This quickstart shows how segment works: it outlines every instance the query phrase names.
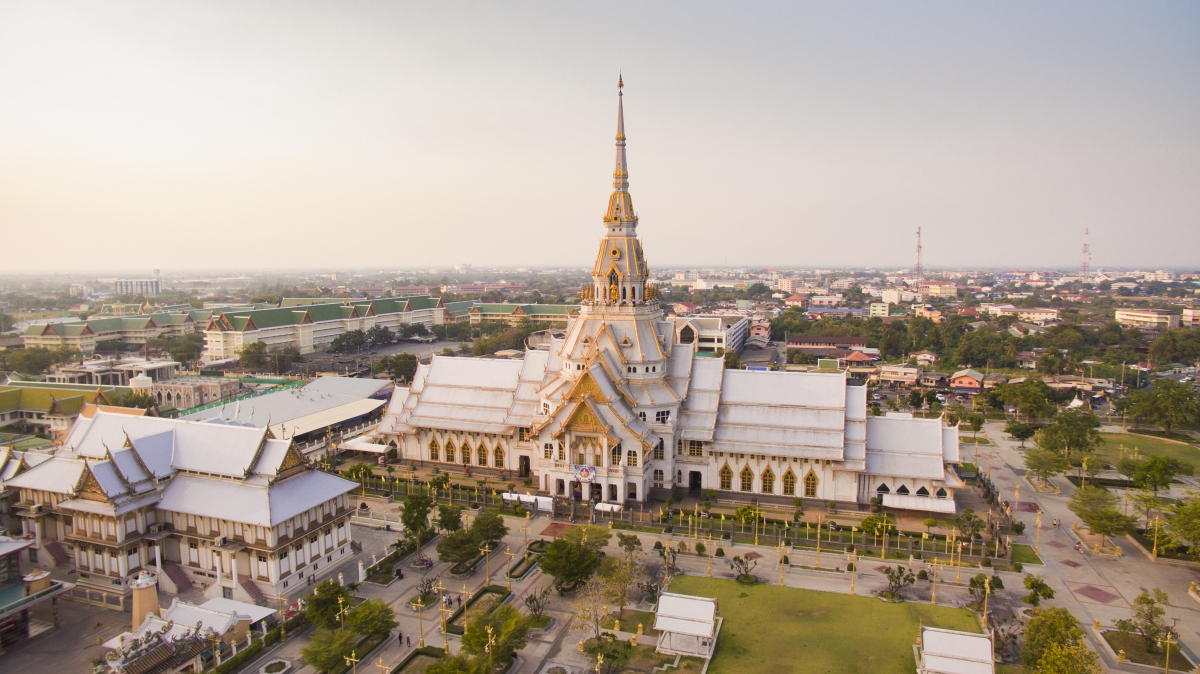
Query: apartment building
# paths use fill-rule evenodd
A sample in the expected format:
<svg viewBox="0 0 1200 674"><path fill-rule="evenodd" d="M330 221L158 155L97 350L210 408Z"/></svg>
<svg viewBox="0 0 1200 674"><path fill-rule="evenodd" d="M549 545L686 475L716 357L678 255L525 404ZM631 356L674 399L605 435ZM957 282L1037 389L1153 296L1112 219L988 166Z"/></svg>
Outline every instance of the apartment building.
<svg viewBox="0 0 1200 674"><path fill-rule="evenodd" d="M573 316L578 316L579 305L528 304L486 303L477 302L467 312L469 323L476 324L490 322L503 322L511 325L515 325L525 320L533 322L547 322L564 328Z"/></svg>
<svg viewBox="0 0 1200 674"><path fill-rule="evenodd" d="M1136 328L1146 331L1159 331L1167 329L1180 327L1180 315L1167 310L1155 309L1117 309L1113 318L1125 328Z"/></svg>
<svg viewBox="0 0 1200 674"><path fill-rule="evenodd" d="M696 343L698 352L714 352L721 350L740 352L744 345L750 329L748 317L739 315L725 315L702 314L693 316L674 318L675 328L681 343ZM767 333L769 338L769 327Z"/></svg>
<svg viewBox="0 0 1200 674"><path fill-rule="evenodd" d="M956 298L958 293L958 288L953 282L945 281L925 280L920 283L919 288L919 293L925 297L948 298Z"/></svg>
<svg viewBox="0 0 1200 674"><path fill-rule="evenodd" d="M1186 327L1190 328L1195 327L1200 327L1200 308L1183 308L1180 323L1181 327Z"/></svg>
<svg viewBox="0 0 1200 674"><path fill-rule="evenodd" d="M416 296L415 297L344 301L285 299L278 308L240 311L227 311L211 318L205 330L205 357L210 360L234 358L243 346L261 341L271 347L295 347L303 354L328 346L339 335L355 330L368 330L376 325L396 330L401 326L420 324L430 327L444 323L444 306L439 298Z"/></svg>
<svg viewBox="0 0 1200 674"><path fill-rule="evenodd" d="M52 349L60 347L73 348L85 354L94 353L98 344L106 342L119 342L127 346L138 347L152 339L177 337L196 331L197 324L190 313L155 313L132 315L117 315L72 322L29 325L21 336L25 347L42 347Z"/></svg>
<svg viewBox="0 0 1200 674"><path fill-rule="evenodd" d="M30 466L5 483L20 494L14 506L25 534L33 538L39 565L73 565L79 579L72 598L120 610L129 605L130 591L125 579L140 570L156 569L160 589L175 594L199 584L206 599L225 598L260 604L274 601L284 591L310 583L321 570L331 570L350 554L349 494L357 484L314 469L290 440L275 439L267 429L124 415L99 411L89 418L78 418L56 452L23 463Z"/></svg>
<svg viewBox="0 0 1200 674"><path fill-rule="evenodd" d="M142 295L148 297L155 296L161 293L161 280L157 278L151 279L118 279L115 283L114 288L116 295Z"/></svg>

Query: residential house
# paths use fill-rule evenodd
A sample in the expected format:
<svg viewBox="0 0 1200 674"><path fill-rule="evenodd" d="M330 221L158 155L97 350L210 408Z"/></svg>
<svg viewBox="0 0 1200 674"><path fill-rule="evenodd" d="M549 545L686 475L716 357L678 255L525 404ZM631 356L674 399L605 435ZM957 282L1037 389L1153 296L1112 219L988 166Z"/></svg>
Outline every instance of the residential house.
<svg viewBox="0 0 1200 674"><path fill-rule="evenodd" d="M972 369L966 369L955 372L951 377L950 384L952 388L961 393L977 393L983 389L983 383L984 375Z"/></svg>
<svg viewBox="0 0 1200 674"><path fill-rule="evenodd" d="M910 354L910 358L915 358L918 364L923 367L929 367L937 364L940 359L936 353L926 350L921 350Z"/></svg>
<svg viewBox="0 0 1200 674"><path fill-rule="evenodd" d="M909 387L915 385L919 382L922 372L921 368L904 365L883 365L880 369L879 379L881 383L902 387Z"/></svg>

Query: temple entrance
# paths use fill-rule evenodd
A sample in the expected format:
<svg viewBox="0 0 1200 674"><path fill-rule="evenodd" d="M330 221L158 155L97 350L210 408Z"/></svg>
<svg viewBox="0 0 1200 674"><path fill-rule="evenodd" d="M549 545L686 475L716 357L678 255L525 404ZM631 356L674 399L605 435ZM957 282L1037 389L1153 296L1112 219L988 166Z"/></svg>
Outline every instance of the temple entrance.
<svg viewBox="0 0 1200 674"><path fill-rule="evenodd" d="M581 501L583 498L583 494L582 483L577 480L572 482L572 494L573 500L577 501Z"/></svg>
<svg viewBox="0 0 1200 674"><path fill-rule="evenodd" d="M699 471L689 471L689 492L694 495L698 495L702 488L702 473Z"/></svg>
<svg viewBox="0 0 1200 674"><path fill-rule="evenodd" d="M523 455L518 457L519 461L519 477L528 477L531 471L530 456Z"/></svg>

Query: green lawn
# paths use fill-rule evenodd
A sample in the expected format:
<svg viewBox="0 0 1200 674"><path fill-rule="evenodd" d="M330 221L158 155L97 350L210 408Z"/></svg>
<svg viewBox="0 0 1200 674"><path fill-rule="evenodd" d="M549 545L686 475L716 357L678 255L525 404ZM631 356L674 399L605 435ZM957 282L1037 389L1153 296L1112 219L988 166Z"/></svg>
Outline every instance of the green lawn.
<svg viewBox="0 0 1200 674"><path fill-rule="evenodd" d="M1035 554L1033 546L1021 544L1013 544L1013 561L1024 565L1029 564L1044 565L1044 562Z"/></svg>
<svg viewBox="0 0 1200 674"><path fill-rule="evenodd" d="M1131 434L1103 433L1104 444L1096 451L1096 455L1102 458L1115 467L1121 452L1120 447L1124 446L1124 456L1130 456L1135 446L1139 451L1139 455L1144 456L1155 454L1168 458L1173 458L1192 465L1198 474L1200 474L1200 449L1193 445L1182 444L1148 436Z"/></svg>
<svg viewBox="0 0 1200 674"><path fill-rule="evenodd" d="M1025 674L1026 672L1023 666L1016 665L996 664L996 674Z"/></svg>
<svg viewBox="0 0 1200 674"><path fill-rule="evenodd" d="M797 672L828 674L871 672L875 674L911 674L915 667L912 651L920 624L977 633L981 631L977 617L971 611L913 602L890 604L873 597L842 595L768 585L742 586L731 580L680 575L671 581L670 592L717 598L724 622L709 671L713 674L734 673L741 674Z"/></svg>

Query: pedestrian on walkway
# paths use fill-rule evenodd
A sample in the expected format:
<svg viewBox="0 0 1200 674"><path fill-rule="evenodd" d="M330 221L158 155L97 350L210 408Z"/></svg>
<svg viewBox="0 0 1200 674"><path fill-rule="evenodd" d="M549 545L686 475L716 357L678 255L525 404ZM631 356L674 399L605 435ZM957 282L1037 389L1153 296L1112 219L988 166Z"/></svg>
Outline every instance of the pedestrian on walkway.
<svg viewBox="0 0 1200 674"><path fill-rule="evenodd" d="M401 632L397 632L398 640L398 645L402 647L403 647L404 643L404 637L402 633Z"/></svg>
<svg viewBox="0 0 1200 674"><path fill-rule="evenodd" d="M411 647L411 637L406 637L405 642L406 640L406 645L407 647Z"/></svg>
<svg viewBox="0 0 1200 674"><path fill-rule="evenodd" d="M457 604L460 608L462 605L462 599L461 595L457 597Z"/></svg>

